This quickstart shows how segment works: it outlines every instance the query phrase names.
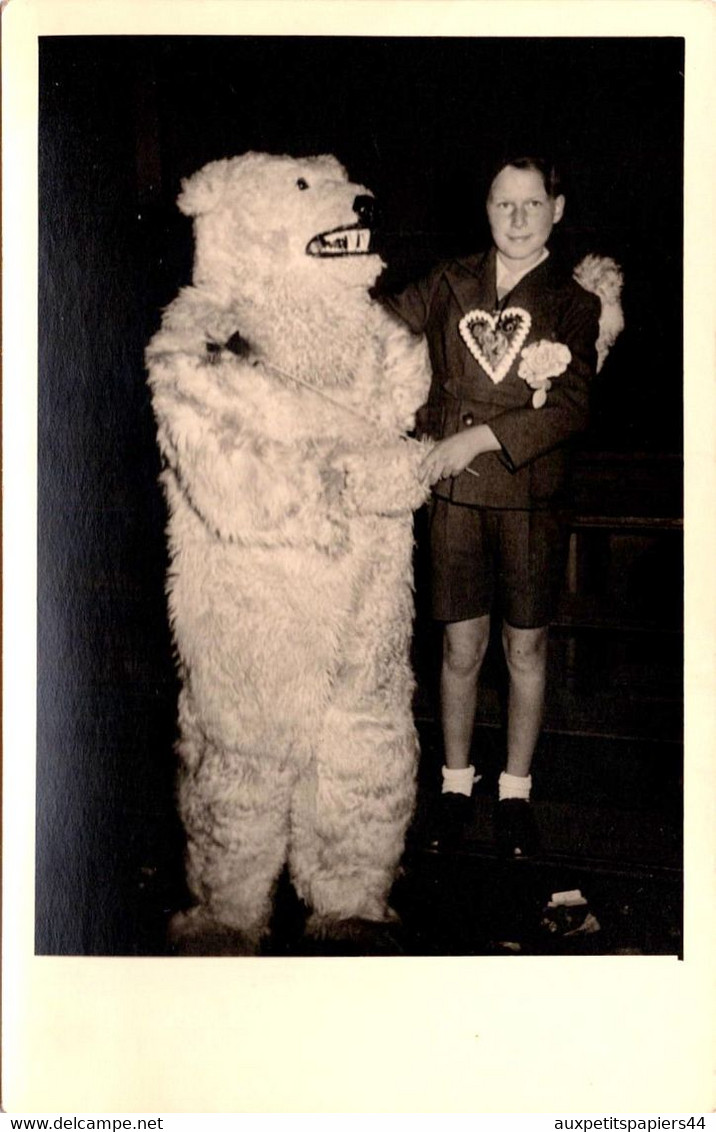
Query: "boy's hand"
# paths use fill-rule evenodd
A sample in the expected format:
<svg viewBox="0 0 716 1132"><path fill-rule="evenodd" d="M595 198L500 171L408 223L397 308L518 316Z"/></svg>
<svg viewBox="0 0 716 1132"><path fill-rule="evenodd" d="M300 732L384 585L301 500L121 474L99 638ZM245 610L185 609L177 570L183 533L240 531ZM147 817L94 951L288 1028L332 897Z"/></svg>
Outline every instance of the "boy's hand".
<svg viewBox="0 0 716 1132"><path fill-rule="evenodd" d="M479 425L465 430L437 443L421 464L421 474L424 481L432 484L443 478L457 475L465 469L477 456L490 451L498 451L501 445L488 425Z"/></svg>

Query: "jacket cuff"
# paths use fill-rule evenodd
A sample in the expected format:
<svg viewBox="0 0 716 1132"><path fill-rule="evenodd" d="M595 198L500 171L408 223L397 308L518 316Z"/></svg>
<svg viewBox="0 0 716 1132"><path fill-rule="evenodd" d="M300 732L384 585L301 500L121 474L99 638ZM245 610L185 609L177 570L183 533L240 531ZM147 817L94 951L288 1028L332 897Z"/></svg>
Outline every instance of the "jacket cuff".
<svg viewBox="0 0 716 1132"><path fill-rule="evenodd" d="M505 412L487 423L501 446L498 457L505 466L511 471L515 471L524 464L529 462L533 454L524 443L524 422L521 418L526 410L520 409L512 412Z"/></svg>

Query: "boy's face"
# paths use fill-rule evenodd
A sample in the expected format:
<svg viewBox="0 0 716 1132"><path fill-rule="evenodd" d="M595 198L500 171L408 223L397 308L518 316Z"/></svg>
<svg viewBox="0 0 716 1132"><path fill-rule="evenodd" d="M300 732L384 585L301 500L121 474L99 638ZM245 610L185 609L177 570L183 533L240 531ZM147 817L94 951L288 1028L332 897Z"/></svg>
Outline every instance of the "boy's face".
<svg viewBox="0 0 716 1132"><path fill-rule="evenodd" d="M514 262L515 268L524 268L537 261L549 237L553 227L562 217L565 201L562 195L552 198L547 193L542 176L537 170L505 166L493 181L487 201L487 214L494 242L503 257Z"/></svg>

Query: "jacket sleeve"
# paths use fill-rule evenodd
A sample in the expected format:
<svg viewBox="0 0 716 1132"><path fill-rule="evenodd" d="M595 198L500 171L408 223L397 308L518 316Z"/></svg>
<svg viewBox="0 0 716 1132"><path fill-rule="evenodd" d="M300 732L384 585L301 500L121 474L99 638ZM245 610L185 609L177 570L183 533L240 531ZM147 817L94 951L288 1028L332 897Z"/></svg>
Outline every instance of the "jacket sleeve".
<svg viewBox="0 0 716 1132"><path fill-rule="evenodd" d="M403 321L414 334L421 334L425 332L429 316L433 286L432 277L411 283L403 290L396 295L382 296L381 301L385 307Z"/></svg>
<svg viewBox="0 0 716 1132"><path fill-rule="evenodd" d="M596 371L597 358L596 345L599 329L599 300L583 291L569 299L556 328L556 339L570 348L571 360L566 372L553 379L545 404L537 410L529 403L523 407L508 410L487 422L502 447L501 458L511 470L517 470L556 447L586 428L589 408L589 388Z"/></svg>

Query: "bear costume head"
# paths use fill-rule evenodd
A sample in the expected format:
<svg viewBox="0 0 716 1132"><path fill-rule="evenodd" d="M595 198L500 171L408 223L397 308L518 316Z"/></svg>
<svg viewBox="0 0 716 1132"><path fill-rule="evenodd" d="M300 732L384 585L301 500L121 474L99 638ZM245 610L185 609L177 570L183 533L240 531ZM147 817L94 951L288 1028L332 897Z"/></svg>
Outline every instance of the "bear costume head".
<svg viewBox="0 0 716 1132"><path fill-rule="evenodd" d="M194 284L242 294L247 284L247 271L255 282L274 284L291 276L293 289L316 294L336 285L366 291L375 281L385 265L370 248L373 195L364 187L350 182L344 168L334 156L313 156L302 159L251 152L238 157L211 162L183 183L178 207L194 219L195 249Z"/></svg>
<svg viewBox="0 0 716 1132"><path fill-rule="evenodd" d="M250 152L237 157L213 161L183 182L178 207L193 219L195 243L193 283L166 314L164 327L185 335L189 327L201 325L211 344L223 347L238 329L253 357L282 368L317 387L355 385L359 373L375 372L377 357L364 366L356 364L368 348L389 338L386 313L379 311L369 292L385 265L372 248L370 223L375 199L367 188L350 181L342 164L333 156L292 157ZM371 380L357 397L367 405L375 394Z"/></svg>

